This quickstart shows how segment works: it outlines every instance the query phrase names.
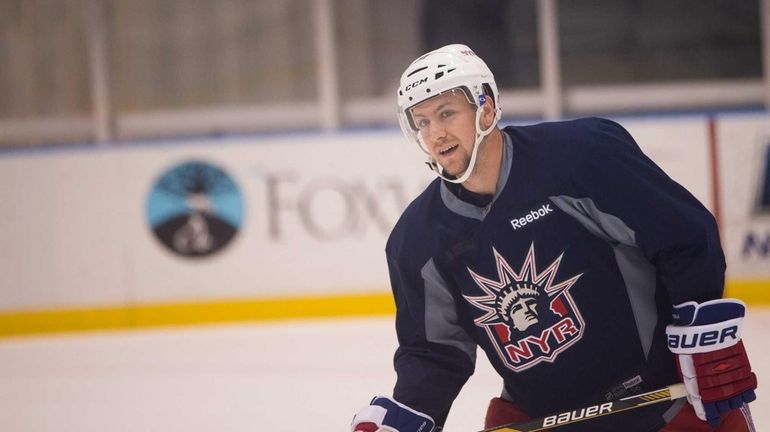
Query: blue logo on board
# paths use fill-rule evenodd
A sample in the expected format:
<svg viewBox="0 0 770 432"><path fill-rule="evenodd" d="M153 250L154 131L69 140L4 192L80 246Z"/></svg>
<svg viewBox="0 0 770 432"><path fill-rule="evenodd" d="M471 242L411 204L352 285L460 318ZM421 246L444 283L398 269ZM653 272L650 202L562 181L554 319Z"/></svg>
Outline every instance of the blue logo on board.
<svg viewBox="0 0 770 432"><path fill-rule="evenodd" d="M210 163L199 161L190 161L174 166L163 173L154 184L147 200L146 217L157 239L173 253L187 257L202 257L210 255L220 250L232 241L239 229L243 220L244 208L241 194L235 182L224 170Z"/></svg>

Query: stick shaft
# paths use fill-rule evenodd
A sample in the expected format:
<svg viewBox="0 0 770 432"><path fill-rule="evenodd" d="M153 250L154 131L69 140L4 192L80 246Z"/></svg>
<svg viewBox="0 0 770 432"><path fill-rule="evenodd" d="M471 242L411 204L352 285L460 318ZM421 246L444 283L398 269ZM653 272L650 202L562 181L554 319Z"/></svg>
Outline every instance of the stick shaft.
<svg viewBox="0 0 770 432"><path fill-rule="evenodd" d="M551 428L579 422L658 403L678 399L686 396L686 391L684 385L680 383L646 393L619 399L599 404L553 414L535 419L522 423L508 424L486 429L480 432L530 432L541 431Z"/></svg>

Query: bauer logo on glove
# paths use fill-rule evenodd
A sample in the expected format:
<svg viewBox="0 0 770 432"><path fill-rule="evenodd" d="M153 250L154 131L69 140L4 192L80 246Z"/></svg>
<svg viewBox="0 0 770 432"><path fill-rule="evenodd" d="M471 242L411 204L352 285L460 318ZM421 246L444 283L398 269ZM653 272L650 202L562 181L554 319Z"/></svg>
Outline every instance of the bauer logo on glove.
<svg viewBox="0 0 770 432"><path fill-rule="evenodd" d="M688 393L687 398L699 418L715 426L719 424L721 414L738 408L756 399L754 391L757 386L757 379L751 368L745 349L741 340L741 328L745 312L745 303L734 299L718 299L702 303L688 302L673 307L674 323L666 328L669 349L677 356L677 366Z"/></svg>
<svg viewBox="0 0 770 432"><path fill-rule="evenodd" d="M668 346L673 350L696 349L703 347L717 345L723 345L728 346L736 344L740 340L739 327L736 325L716 330L712 330L701 332L694 332L682 334L672 333L668 335Z"/></svg>

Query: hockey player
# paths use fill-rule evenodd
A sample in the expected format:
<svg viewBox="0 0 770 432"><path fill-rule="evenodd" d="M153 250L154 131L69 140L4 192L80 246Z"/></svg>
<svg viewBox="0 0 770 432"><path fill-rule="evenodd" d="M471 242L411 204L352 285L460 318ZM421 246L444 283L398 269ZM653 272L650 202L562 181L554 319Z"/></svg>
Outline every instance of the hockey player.
<svg viewBox="0 0 770 432"><path fill-rule="evenodd" d="M396 326L399 344L394 361L398 377L392 397L376 397L354 417L352 431L440 432L452 403L474 369L476 346L480 346L502 379L502 395L491 400L485 419L485 428L520 421L660 388L684 380L689 397L568 425L559 430L582 431L754 431L748 408L757 385L739 334L746 306L738 300L722 298L725 263L714 218L695 198L644 155L629 133L614 121L596 118L497 129L501 113L496 82L486 64L465 45L449 45L419 57L404 71L398 91L399 118L405 134L428 154L428 165L440 176L405 210L387 242L386 254L397 311Z"/></svg>

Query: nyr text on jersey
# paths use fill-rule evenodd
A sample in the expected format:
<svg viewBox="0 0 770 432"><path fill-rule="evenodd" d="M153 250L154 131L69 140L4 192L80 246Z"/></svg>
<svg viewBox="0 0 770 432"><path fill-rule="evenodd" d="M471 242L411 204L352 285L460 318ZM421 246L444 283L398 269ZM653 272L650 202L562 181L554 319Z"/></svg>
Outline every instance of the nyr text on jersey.
<svg viewBox="0 0 770 432"><path fill-rule="evenodd" d="M544 217L552 212L551 204L545 204L538 209L530 211L529 213L522 217L516 218L510 220L514 230L522 228L526 225L539 219L542 217Z"/></svg>

